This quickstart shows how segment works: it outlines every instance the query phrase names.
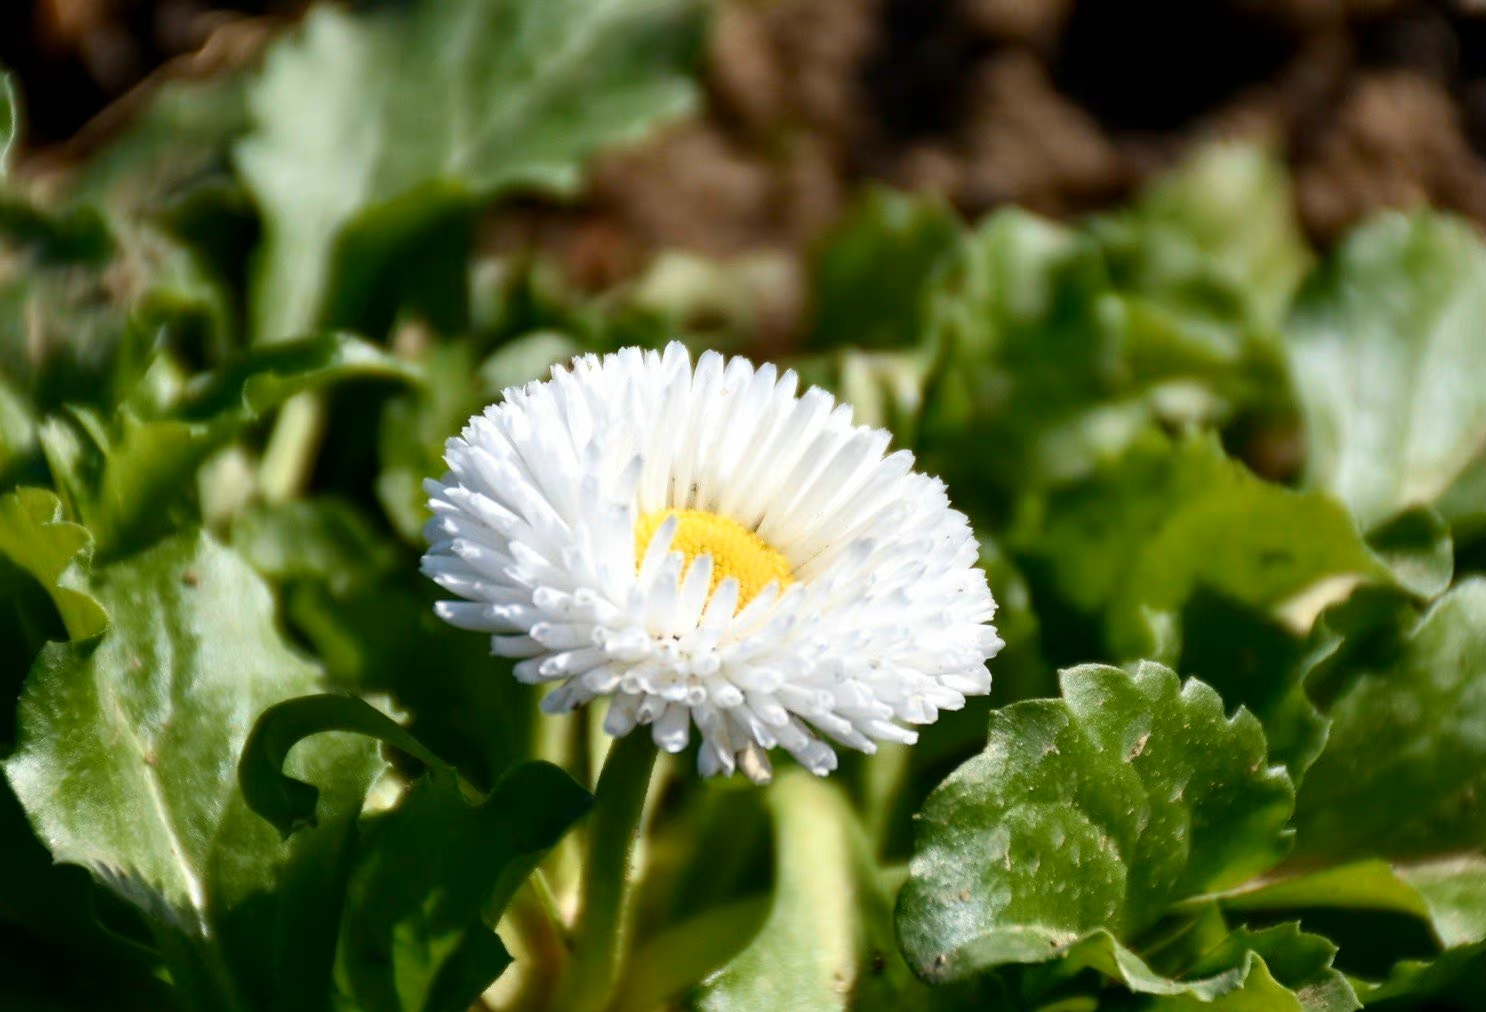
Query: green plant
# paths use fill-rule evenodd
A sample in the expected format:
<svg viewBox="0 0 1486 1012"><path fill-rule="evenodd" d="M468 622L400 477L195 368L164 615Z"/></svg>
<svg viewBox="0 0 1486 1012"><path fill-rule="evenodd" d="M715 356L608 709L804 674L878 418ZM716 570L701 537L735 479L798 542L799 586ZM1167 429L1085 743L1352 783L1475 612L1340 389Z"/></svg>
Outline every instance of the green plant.
<svg viewBox="0 0 1486 1012"><path fill-rule="evenodd" d="M790 365L893 432L971 518L998 611L992 694L820 779L786 766L770 786L696 777L692 755L661 759L640 733L608 750L600 711L548 716L487 640L436 618L437 588L417 572L427 514L421 480L444 473L444 442L485 405L574 355L698 339L685 312L631 286L582 296L531 255L493 259L472 241L476 217L511 192L572 195L591 156L688 110L704 11L683 0L426 2L365 13L319 10L247 77L167 86L138 122L45 199L6 159L22 116L11 85L0 88L0 754L0 1008L458 1012L466 1007L751 1010L1478 1007L1486 975L1486 245L1466 224L1427 211L1365 223L1317 265L1298 231L1283 174L1262 151L1215 147L1117 213L1070 227L1006 209L968 227L930 197L871 191L812 255L813 327ZM745 348L749 332L706 335Z"/></svg>

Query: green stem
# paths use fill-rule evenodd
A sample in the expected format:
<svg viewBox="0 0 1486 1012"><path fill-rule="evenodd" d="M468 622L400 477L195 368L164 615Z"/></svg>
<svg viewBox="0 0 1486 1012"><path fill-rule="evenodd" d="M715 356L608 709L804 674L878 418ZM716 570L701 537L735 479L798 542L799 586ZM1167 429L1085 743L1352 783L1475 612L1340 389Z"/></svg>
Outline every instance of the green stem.
<svg viewBox="0 0 1486 1012"><path fill-rule="evenodd" d="M602 1012L610 1005L628 951L633 909L632 860L657 752L643 729L615 741L605 761L597 784L594 807L589 818L580 905L572 934L573 958L564 986L564 999L555 1006L567 1012Z"/></svg>
<svg viewBox="0 0 1486 1012"><path fill-rule="evenodd" d="M326 404L316 393L300 393L292 397L281 407L260 464L259 487L264 499L270 503L282 503L302 493L315 463L327 419Z"/></svg>
<svg viewBox="0 0 1486 1012"><path fill-rule="evenodd" d="M549 896L545 895L545 886L539 869L517 893L505 911L503 920L515 933L516 943L522 951L515 956L522 974L519 990L508 1006L513 1012L532 1012L548 1008L567 962L567 950L555 912L548 904Z"/></svg>

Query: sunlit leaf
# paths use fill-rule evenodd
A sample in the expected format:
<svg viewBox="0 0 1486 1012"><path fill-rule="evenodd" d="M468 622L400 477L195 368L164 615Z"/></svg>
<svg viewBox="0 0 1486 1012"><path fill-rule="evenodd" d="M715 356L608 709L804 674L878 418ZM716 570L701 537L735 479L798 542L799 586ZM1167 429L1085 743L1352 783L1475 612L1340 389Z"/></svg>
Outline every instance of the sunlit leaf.
<svg viewBox="0 0 1486 1012"><path fill-rule="evenodd" d="M266 240L253 298L257 335L275 339L327 323L356 323L339 317L385 296L378 283L397 283L394 256L434 230L448 230L457 254L461 224L478 205L512 189L571 194L581 182L583 159L602 146L632 140L658 120L686 111L695 98L687 73L697 46L698 8L683 0L639 0L600 4L579 0L448 0L358 17L329 6L314 9L299 36L275 47L248 99L256 130L238 149L238 165L264 213Z"/></svg>
<svg viewBox="0 0 1486 1012"><path fill-rule="evenodd" d="M1336 493L1368 528L1411 506L1432 506L1486 446L1486 353L1486 246L1470 226L1444 216L1388 216L1354 233L1304 289L1285 334L1308 435L1307 480Z"/></svg>
<svg viewBox="0 0 1486 1012"><path fill-rule="evenodd" d="M60 500L51 492L40 489L21 489L0 498L0 555L38 580L57 606L69 637L76 640L86 639L101 633L108 624L107 612L89 590L89 576L94 540L86 528L65 520Z"/></svg>
<svg viewBox="0 0 1486 1012"><path fill-rule="evenodd" d="M1147 663L1134 674L1090 664L1062 674L1063 699L1020 702L993 714L987 749L943 782L921 810L910 878L898 901L898 935L914 971L931 980L955 980L1010 963L1042 963L1077 948L1102 969L1118 964L1121 976L1136 983L1152 972L1127 946L1182 899L1240 883L1278 863L1287 851L1294 791L1284 770L1267 765L1263 732L1254 716L1242 711L1229 719L1216 692L1194 679L1183 684L1171 670Z"/></svg>
<svg viewBox="0 0 1486 1012"><path fill-rule="evenodd" d="M273 626L273 603L265 586L244 562L206 537L187 535L95 573L94 592L111 617L110 629L98 642L52 644L43 651L28 680L20 706L18 747L4 765L10 783L57 860L85 866L107 886L146 914L180 992L194 1008L207 1009L281 1001L280 1007L299 1007L327 980L336 919L325 903L336 896L338 854L371 778L381 764L374 751L359 743L326 738L298 751L292 768L324 790L321 827L286 848L271 827L248 810L237 787L235 767L249 724L263 707L317 687L318 670L289 649Z"/></svg>

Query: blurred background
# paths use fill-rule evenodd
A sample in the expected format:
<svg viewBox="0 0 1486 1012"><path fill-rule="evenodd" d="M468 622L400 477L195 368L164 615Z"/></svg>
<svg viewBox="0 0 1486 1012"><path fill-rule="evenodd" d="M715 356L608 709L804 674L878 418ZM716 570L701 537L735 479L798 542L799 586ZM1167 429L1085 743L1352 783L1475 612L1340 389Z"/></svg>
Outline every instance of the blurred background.
<svg viewBox="0 0 1486 1012"><path fill-rule="evenodd" d="M799 335L805 295L800 253L836 219L864 179L941 192L969 218L1009 202L1060 218L1115 206L1202 141L1228 136L1265 141L1285 156L1305 231L1322 248L1374 210L1429 205L1457 212L1486 229L1486 0L892 0L728 0L711 28L705 59L706 101L701 113L640 146L601 159L585 197L577 205L503 204L484 225L481 242L491 250L534 243L559 257L578 286L597 290L637 275L660 249L690 250L716 258L770 253L770 282L756 335L769 351L787 349ZM15 72L28 102L27 165L38 174L80 163L115 135L165 80L214 76L252 62L267 41L296 21L307 4L293 0L12 0L0 15L0 61Z"/></svg>

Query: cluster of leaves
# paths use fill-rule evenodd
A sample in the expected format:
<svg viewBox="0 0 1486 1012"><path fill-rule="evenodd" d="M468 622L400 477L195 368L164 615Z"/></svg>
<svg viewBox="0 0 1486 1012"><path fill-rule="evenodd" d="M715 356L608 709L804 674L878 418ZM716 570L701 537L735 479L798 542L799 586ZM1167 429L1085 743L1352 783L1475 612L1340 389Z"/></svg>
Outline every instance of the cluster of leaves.
<svg viewBox="0 0 1486 1012"><path fill-rule="evenodd" d="M423 477L441 473L441 444L475 410L572 353L672 340L747 348L747 313L716 315L753 282L738 265L708 264L685 291L644 281L593 297L568 292L549 264L477 249L478 215L508 193L572 194L590 156L688 110L704 11L686 0L429 0L359 13L319 7L248 75L165 87L133 128L48 191L6 171L21 105L0 88L0 755L0 1008L459 1012L478 1000L520 1009L569 1008L573 901L585 855L625 845L583 821L604 743L585 715L549 718L477 637L439 624L418 569ZM787 770L770 789L696 780L684 755L653 790L630 945L605 1002L611 1010L1252 1008L1471 1007L1486 990L1486 273L1486 247L1464 224L1428 213L1367 223L1318 265L1297 231L1283 172L1259 151L1222 147L1202 155L1121 212L1071 228L1006 209L969 228L934 198L871 190L811 256L812 319L795 367L913 448L975 522L1000 609L995 695L926 729L919 746L846 761L829 782Z"/></svg>
<svg viewBox="0 0 1486 1012"><path fill-rule="evenodd" d="M871 196L821 253L821 296L851 306L856 291L890 291L877 275L917 278L878 318L898 320L878 361L888 373L918 377L917 448L976 519L1010 633L1007 654L992 667L1022 700L993 711L985 749L935 786L917 814L909 873L895 905L902 954L919 978L992 1007L1060 1009L1141 1006L1328 1010L1478 1002L1486 979L1486 747L1486 581L1480 577L1486 426L1486 376L1486 246L1465 224L1434 215L1392 216L1362 226L1313 270L1279 169L1257 151L1224 147L1202 154L1124 211L1073 230L1007 210L960 234L931 201L886 193ZM815 336L832 346L850 339L824 303Z"/></svg>

